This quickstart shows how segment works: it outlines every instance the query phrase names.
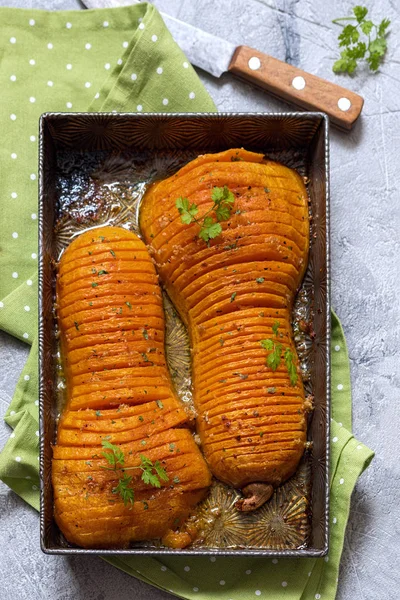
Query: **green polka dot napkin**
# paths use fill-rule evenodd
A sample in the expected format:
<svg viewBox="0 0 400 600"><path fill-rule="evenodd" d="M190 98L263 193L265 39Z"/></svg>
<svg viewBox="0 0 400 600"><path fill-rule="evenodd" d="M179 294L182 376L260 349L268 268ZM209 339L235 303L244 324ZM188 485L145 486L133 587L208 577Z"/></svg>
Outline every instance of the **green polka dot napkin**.
<svg viewBox="0 0 400 600"><path fill-rule="evenodd" d="M29 357L18 382L14 397L4 418L13 430L0 455L0 478L33 507L39 508L38 447L37 302L37 171L38 117L44 111L86 111L157 112L212 111L216 108L186 58L174 42L155 8L146 3L122 8L88 11L53 12L0 8L0 79L2 83L0 169L0 202L2 249L0 253L0 328L32 345ZM352 490L359 476L372 459L373 453L351 435L351 396L348 360L344 336L337 318L332 315L332 400L333 410L332 433L331 523L330 554L324 559L284 559L191 557L154 559L145 557L125 557L108 559L113 565L146 582L185 598L233 600L245 600L256 597L278 600L333 600L336 592L339 565Z"/></svg>

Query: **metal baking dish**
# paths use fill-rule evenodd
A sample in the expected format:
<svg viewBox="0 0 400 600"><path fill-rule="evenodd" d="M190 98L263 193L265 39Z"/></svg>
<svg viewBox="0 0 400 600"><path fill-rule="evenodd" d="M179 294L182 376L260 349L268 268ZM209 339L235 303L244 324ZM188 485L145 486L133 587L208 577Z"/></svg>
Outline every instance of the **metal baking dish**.
<svg viewBox="0 0 400 600"><path fill-rule="evenodd" d="M328 552L330 381L329 221L329 165L328 120L323 113L291 113L277 114L245 113L193 114L85 114L49 113L42 116L40 124L39 295L41 538L42 551L53 554L223 555L290 556L319 557ZM262 153L298 170L308 184L311 218L311 243L308 269L296 302L294 314L295 340L303 369L306 392L314 396L314 409L308 425L309 446L296 474L278 490L266 505L251 515L238 514L234 508L237 492L216 482L213 486L209 498L203 501L198 510L207 516L201 542L183 550L166 549L156 542L137 543L128 549L102 550L77 548L68 544L54 522L51 477L52 445L55 441L58 414L62 407L64 392L59 366L59 356L54 311L55 263L73 236L85 229L107 223L137 229L141 198L147 182L169 175L198 154L232 148L241 147ZM190 401L189 355L185 343L185 331L166 298L167 353L170 369L176 369L176 389L184 401ZM306 332L298 323L305 320L312 324Z"/></svg>

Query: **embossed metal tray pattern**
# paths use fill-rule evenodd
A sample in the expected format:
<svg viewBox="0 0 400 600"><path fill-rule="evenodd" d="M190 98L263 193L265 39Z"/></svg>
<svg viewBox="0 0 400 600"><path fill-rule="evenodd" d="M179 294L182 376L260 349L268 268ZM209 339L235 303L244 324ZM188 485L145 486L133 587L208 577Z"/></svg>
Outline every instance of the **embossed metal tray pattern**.
<svg viewBox="0 0 400 600"><path fill-rule="evenodd" d="M41 120L39 225L40 286L39 353L40 357L41 493L41 542L43 551L51 553L95 553L68 544L54 523L51 478L51 445L55 440L58 414L62 408L65 388L59 363L59 352L54 314L55 264L63 250L80 231L106 224L128 227L140 234L138 220L141 199L148 183L171 174L199 154L238 146L260 152L297 170L308 182L311 222L311 241L309 265L295 304L293 324L296 344L301 362L306 393L314 395L314 410L309 420L308 432L309 446L295 475L276 491L268 503L253 513L239 513L234 505L240 493L215 480L208 497L199 505L191 518L200 524L200 538L186 550L165 549L156 541L137 543L128 549L102 550L101 554L210 554L288 556L323 556L328 549L329 456L329 330L328 137L327 118L319 113L255 114L220 114L203 115L55 114L44 115ZM167 361L178 393L184 402L191 404L190 355L187 333L165 293ZM299 327L300 320L311 321L312 338Z"/></svg>

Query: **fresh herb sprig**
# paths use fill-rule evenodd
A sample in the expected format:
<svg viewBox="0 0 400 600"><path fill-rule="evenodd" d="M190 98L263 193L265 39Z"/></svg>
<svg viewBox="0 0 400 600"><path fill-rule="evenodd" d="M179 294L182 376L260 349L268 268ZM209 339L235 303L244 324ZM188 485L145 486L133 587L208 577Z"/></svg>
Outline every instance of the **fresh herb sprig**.
<svg viewBox="0 0 400 600"><path fill-rule="evenodd" d="M281 363L282 348L282 344L270 339L264 339L259 342L263 348L269 352L266 359L266 364L275 372ZM289 374L291 386L295 386L298 380L298 376L293 353L289 348L286 348L284 354L285 365ZM280 335L278 331L279 327L279 321L275 321L272 327L272 330L277 339ZM271 389L276 390L273 388L269 388L268 391Z"/></svg>
<svg viewBox="0 0 400 600"><path fill-rule="evenodd" d="M235 199L233 194L226 185L223 187L214 187L211 196L214 205L204 214L199 219L197 216L199 211L198 206L194 203L190 203L188 199L183 197L177 198L175 205L181 216L181 222L187 225L193 222L197 223L200 227L198 237L202 239L207 243L222 233L222 228L219 222L229 220ZM210 214L215 213L215 217Z"/></svg>
<svg viewBox="0 0 400 600"><path fill-rule="evenodd" d="M293 387L296 385L298 378L297 370L294 361L294 356L292 351L288 348L286 348L284 355L285 364L289 374L290 382Z"/></svg>
<svg viewBox="0 0 400 600"><path fill-rule="evenodd" d="M263 348L269 352L266 359L266 364L273 370L271 371L276 371L280 364L281 360L282 344L277 343L270 339L263 339L260 343Z"/></svg>
<svg viewBox="0 0 400 600"><path fill-rule="evenodd" d="M342 72L353 73L358 65L357 61L361 59L365 59L371 71L377 71L381 62L382 62L387 49L387 42L386 37L388 28L390 24L390 20L385 18L377 25L367 18L368 8L358 5L353 8L353 15L348 17L338 18L331 22L344 26L342 32L338 35L339 46L345 49L341 51L340 58L333 64L333 71L336 73ZM342 21L356 21L355 24L342 25ZM366 41L360 40L360 34L364 34Z"/></svg>
<svg viewBox="0 0 400 600"><path fill-rule="evenodd" d="M125 457L123 451L117 446L104 439L102 442L103 450L102 454L110 466L102 468L117 472L121 470L122 474L119 478L118 485L112 489L112 493L120 495L123 500L125 506L129 503L134 504L134 490L131 486L132 476L126 474L127 470L141 469L142 473L141 478L143 482L157 488L161 488L161 481L169 481L167 473L158 460L153 463L149 458L144 455L140 455L141 462L139 466L125 467Z"/></svg>

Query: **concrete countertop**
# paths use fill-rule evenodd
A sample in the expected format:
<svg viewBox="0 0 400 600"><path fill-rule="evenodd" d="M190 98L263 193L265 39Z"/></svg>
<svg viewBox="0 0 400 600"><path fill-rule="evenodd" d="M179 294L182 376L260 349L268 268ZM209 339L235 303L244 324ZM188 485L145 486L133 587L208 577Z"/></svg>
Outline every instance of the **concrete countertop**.
<svg viewBox="0 0 400 600"><path fill-rule="evenodd" d="M400 243L399 181L400 127L400 3L396 0L369 0L368 5L373 20L392 19L388 56L376 75L362 68L354 77L333 75L331 67L338 54L338 29L331 20L348 14L354 2L311 0L156 0L154 4L161 10L236 43L252 46L354 90L365 98L363 116L350 134L331 130L332 304L341 319L348 341L353 389L353 428L356 436L376 451L376 457L358 483L353 496L339 579L338 600L392 600L399 596L400 576L396 566L400 553L400 473L398 457L398 437L400 405L399 349ZM39 522L37 513L0 482L0 499L1 599L6 600L102 600L127 599L166 600L171 596L136 580L95 557L55 557L42 554L39 545ZM200 72L201 78L220 111L286 111L289 106L227 75L218 80ZM0 332L0 418L5 412L28 352L27 346ZM83 8L77 0L0 0L0 5L53 9ZM11 431L0 419L0 449Z"/></svg>

